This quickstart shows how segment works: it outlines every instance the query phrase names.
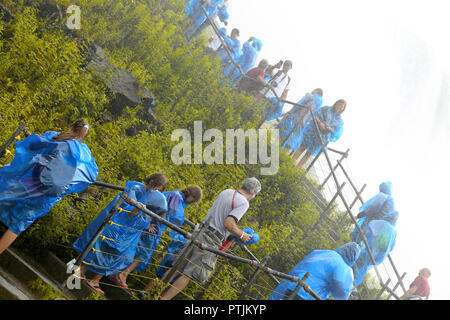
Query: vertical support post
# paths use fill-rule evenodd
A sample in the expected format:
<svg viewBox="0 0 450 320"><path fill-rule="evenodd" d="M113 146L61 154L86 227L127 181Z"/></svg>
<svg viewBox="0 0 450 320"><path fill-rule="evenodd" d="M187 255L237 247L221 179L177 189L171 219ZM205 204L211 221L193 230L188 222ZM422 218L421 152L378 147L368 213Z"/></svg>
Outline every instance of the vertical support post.
<svg viewBox="0 0 450 320"><path fill-rule="evenodd" d="M119 198L116 202L115 204L108 214L108 215L100 226L99 228L87 245L84 250L78 257L74 265L78 267L80 267L83 260L84 260L98 238L119 208L126 198L127 198L128 194L124 191L125 192L122 192ZM74 268L75 271L78 268Z"/></svg>
<svg viewBox="0 0 450 320"><path fill-rule="evenodd" d="M342 157L338 160L336 165L334 166L329 174L322 183L319 187L319 189L323 189L325 185L331 177L333 171L334 173L339 166L339 165L344 159L348 157L348 155L349 149L347 149L346 153L342 155Z"/></svg>
<svg viewBox="0 0 450 320"><path fill-rule="evenodd" d="M391 279L388 279L379 292L375 300L379 300L381 297L381 296L387 288L388 284L390 283Z"/></svg>
<svg viewBox="0 0 450 320"><path fill-rule="evenodd" d="M198 11L192 19L192 24L201 14L205 14L208 19L208 16L205 9L204 10L203 4ZM190 41L195 33L200 27L199 25L198 27L196 27L188 38L185 39L188 41Z"/></svg>
<svg viewBox="0 0 450 320"><path fill-rule="evenodd" d="M319 219L316 223L311 229L312 232L312 229L316 229L317 226L326 215L335 201L339 195L339 194L337 191L336 193L328 204L326 208L324 209L322 213L320 213ZM345 185L345 182L343 182L339 188L339 190L342 190Z"/></svg>
<svg viewBox="0 0 450 320"><path fill-rule="evenodd" d="M346 178L349 182L355 193L357 193L358 198L360 201L362 205L364 202L355 185L354 185L347 172L341 163L339 163L339 166L344 174Z"/></svg>
<svg viewBox="0 0 450 320"><path fill-rule="evenodd" d="M314 165L315 163L321 155L323 151L323 148L322 148L307 168L303 176L301 177L300 182L302 182L306 177L308 173ZM307 152L306 150L305 152Z"/></svg>
<svg viewBox="0 0 450 320"><path fill-rule="evenodd" d="M299 291L302 287L300 281L294 290L289 296L287 300L293 300L296 295L297 295ZM307 280L310 275L309 271L308 273L307 271L301 280L303 282L305 282Z"/></svg>
<svg viewBox="0 0 450 320"><path fill-rule="evenodd" d="M355 198L352 203L351 203L349 207L350 209L351 210L358 200L358 199L360 195L364 190L366 186L366 185L365 183L359 192L358 191ZM345 216L343 218L342 216L340 220L339 218L338 224L341 225L343 224L343 220Z"/></svg>
<svg viewBox="0 0 450 320"><path fill-rule="evenodd" d="M21 132L25 130L25 124L21 123L18 128L11 136L7 141L1 148L0 151L0 158L3 157L6 152L7 148L11 145L14 140Z"/></svg>
<svg viewBox="0 0 450 320"><path fill-rule="evenodd" d="M283 146L288 140L291 136L298 128L301 124L301 121L298 121L288 134L282 141L281 146ZM301 105L300 105L301 107L306 108L308 107Z"/></svg>
<svg viewBox="0 0 450 320"><path fill-rule="evenodd" d="M388 253L388 258L393 269L398 279L398 281L401 287L402 287L403 293L406 293L407 290L403 282L403 278L406 274L405 272L402 276L402 277L400 277L398 271L395 266L391 256Z"/></svg>
<svg viewBox="0 0 450 320"><path fill-rule="evenodd" d="M406 271L399 279L399 280L392 290L394 293L395 291L398 287L398 286L402 284L402 281L405 276L406 276ZM387 298L388 301L389 299L392 295L392 293L390 293Z"/></svg>
<svg viewBox="0 0 450 320"><path fill-rule="evenodd" d="M247 246L243 244L239 244L241 248L251 259L260 263L260 262L254 254L249 250ZM269 273L268 272L269 277L271 277L278 285L280 282L273 274Z"/></svg>
<svg viewBox="0 0 450 320"><path fill-rule="evenodd" d="M269 258L269 256L265 256L261 262L261 264L259 265L249 281L247 285L241 293L238 298L238 300L243 300L244 297L247 296L248 293L251 287L255 281L257 277L261 271L261 267L264 266Z"/></svg>

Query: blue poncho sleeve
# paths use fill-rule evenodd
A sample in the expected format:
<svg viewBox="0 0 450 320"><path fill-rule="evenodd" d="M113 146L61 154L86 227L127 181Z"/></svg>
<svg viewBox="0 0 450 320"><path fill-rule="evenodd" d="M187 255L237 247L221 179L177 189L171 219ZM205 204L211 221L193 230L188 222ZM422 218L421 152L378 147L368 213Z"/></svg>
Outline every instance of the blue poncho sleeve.
<svg viewBox="0 0 450 320"><path fill-rule="evenodd" d="M343 132L344 124L343 120L341 121L340 121L338 125L334 128L334 133L331 134L329 140L330 142L334 142L338 140L342 136Z"/></svg>
<svg viewBox="0 0 450 320"><path fill-rule="evenodd" d="M334 132L328 132L326 137L324 143L329 142L334 142L338 140L342 136L343 132L344 123L340 115L334 112L333 107L324 107L317 110L317 114L319 118L326 126L330 126Z"/></svg>
<svg viewBox="0 0 450 320"><path fill-rule="evenodd" d="M185 215L184 212L184 208L183 203L185 203L184 198L181 192L177 191L178 192L173 192L167 195L166 195L168 202L168 213L166 217L167 220L172 223L180 227L181 227L184 222Z"/></svg>
<svg viewBox="0 0 450 320"><path fill-rule="evenodd" d="M233 51L232 55L235 60L239 57L241 48L241 44L239 40L236 38L234 39L230 39L232 40L232 44L230 46Z"/></svg>

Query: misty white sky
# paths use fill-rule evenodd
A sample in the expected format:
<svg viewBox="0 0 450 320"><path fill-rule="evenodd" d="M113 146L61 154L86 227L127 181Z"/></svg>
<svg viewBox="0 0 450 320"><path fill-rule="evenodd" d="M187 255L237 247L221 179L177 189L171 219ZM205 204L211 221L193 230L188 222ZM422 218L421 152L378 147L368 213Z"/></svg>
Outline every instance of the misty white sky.
<svg viewBox="0 0 450 320"><path fill-rule="evenodd" d="M450 29L449 6L446 0L394 1L321 0L309 1L283 0L229 0L230 28L240 28L242 42L253 36L262 39L263 49L259 58L267 58L271 62L288 59L293 60L292 88L287 99L296 102L306 93L317 87L324 89L324 105L330 105L340 98L346 99L348 104L344 116L344 133L341 140L329 146L344 151L349 148L351 153L347 162L357 186L368 184L362 198L366 200L378 192L378 185L386 179L393 182L393 193L400 216L397 225L397 244L391 254L400 273L407 272L405 283L408 287L421 267L430 267L432 274L429 280L431 288L430 299L450 299L450 257L447 252L450 217L448 206L450 119L450 44L447 33Z"/></svg>

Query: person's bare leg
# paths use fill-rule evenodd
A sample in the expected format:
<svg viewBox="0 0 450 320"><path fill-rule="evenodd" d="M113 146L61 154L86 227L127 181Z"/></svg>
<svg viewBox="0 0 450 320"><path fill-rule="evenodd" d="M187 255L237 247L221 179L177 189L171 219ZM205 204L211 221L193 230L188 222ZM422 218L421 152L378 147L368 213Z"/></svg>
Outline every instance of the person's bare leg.
<svg viewBox="0 0 450 320"><path fill-rule="evenodd" d="M85 265L83 263L80 267L80 277L83 278L85 277L86 269Z"/></svg>
<svg viewBox="0 0 450 320"><path fill-rule="evenodd" d="M100 285L100 281L103 276L99 274L95 274L91 280L87 280L87 281L91 286L95 287L99 287ZM102 294L104 294L103 290L102 290L98 288L96 289Z"/></svg>
<svg viewBox="0 0 450 320"><path fill-rule="evenodd" d="M154 286L158 281L158 279L152 279L147 285L144 289L145 292L149 292ZM160 279L159 281L164 281L165 277L166 278L170 271L170 269L168 269ZM173 277L171 278L173 279L178 273L175 273Z"/></svg>
<svg viewBox="0 0 450 320"><path fill-rule="evenodd" d="M296 167L298 170L302 168L303 168L303 167L309 159L311 155L307 152L300 161L297 165Z"/></svg>
<svg viewBox="0 0 450 320"><path fill-rule="evenodd" d="M170 287L165 290L164 290L159 299L162 300L170 300L174 297L179 293L187 286L191 279L185 275L181 275L181 277L174 282Z"/></svg>
<svg viewBox="0 0 450 320"><path fill-rule="evenodd" d="M178 271L175 271L174 273L168 282L174 281L172 280L179 275L180 275L182 274ZM171 268L166 271L161 279L162 280L164 281L170 272Z"/></svg>
<svg viewBox="0 0 450 320"><path fill-rule="evenodd" d="M88 281L91 285L92 284L96 286L99 286L99 283L101 279L103 276L99 274L95 274L92 279Z"/></svg>
<svg viewBox="0 0 450 320"><path fill-rule="evenodd" d="M9 229L3 234L3 235L0 240L0 255L5 250L14 242L18 235L13 232Z"/></svg>
<svg viewBox="0 0 450 320"><path fill-rule="evenodd" d="M293 157L296 161L304 151L305 149L305 147L301 146L294 152Z"/></svg>
<svg viewBox="0 0 450 320"><path fill-rule="evenodd" d="M119 279L122 283L126 285L127 278L129 274L130 273L139 265L140 261L132 261L134 262L130 265L128 267L118 274Z"/></svg>
<svg viewBox="0 0 450 320"><path fill-rule="evenodd" d="M145 292L149 292L154 286L157 282L157 279L152 279L146 286L144 289Z"/></svg>

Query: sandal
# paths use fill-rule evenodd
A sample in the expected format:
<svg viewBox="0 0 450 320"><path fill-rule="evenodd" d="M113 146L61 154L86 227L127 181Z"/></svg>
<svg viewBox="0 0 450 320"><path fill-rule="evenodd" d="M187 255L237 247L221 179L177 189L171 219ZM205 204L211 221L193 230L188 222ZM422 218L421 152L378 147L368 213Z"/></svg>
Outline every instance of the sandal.
<svg viewBox="0 0 450 320"><path fill-rule="evenodd" d="M116 274L108 276L109 279L113 281L124 289L129 292L131 292L131 291L126 284L123 283L118 276L118 274Z"/></svg>
<svg viewBox="0 0 450 320"><path fill-rule="evenodd" d="M95 286L89 283L89 281L85 280L83 283L92 290L96 292L102 296L104 296L104 292L105 291L101 290L100 286Z"/></svg>

